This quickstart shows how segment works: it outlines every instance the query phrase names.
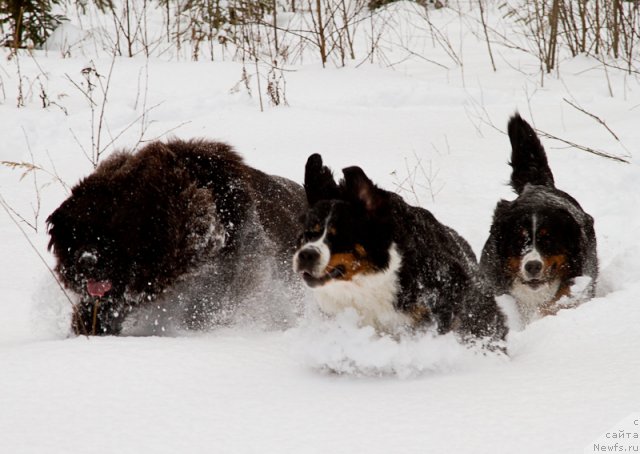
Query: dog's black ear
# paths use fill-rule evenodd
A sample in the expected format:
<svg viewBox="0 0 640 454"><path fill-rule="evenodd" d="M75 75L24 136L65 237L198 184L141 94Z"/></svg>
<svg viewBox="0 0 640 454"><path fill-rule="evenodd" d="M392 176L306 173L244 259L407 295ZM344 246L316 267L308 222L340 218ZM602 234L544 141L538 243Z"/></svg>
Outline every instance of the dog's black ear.
<svg viewBox="0 0 640 454"><path fill-rule="evenodd" d="M305 168L305 172L304 187L310 207L321 200L329 200L337 198L339 194L338 187L329 168L323 165L322 157L318 154L312 154L308 159Z"/></svg>
<svg viewBox="0 0 640 454"><path fill-rule="evenodd" d="M384 197L384 192L379 189L366 175L360 167L354 166L343 169L343 173L344 177L343 184L347 198L352 201L357 201L363 204L365 208L368 212L373 212L379 210L384 204L386 197Z"/></svg>
<svg viewBox="0 0 640 454"><path fill-rule="evenodd" d="M46 221L46 226L47 232L50 237L47 248L50 252L52 250L54 242L53 233L55 228L58 223L57 219L58 215L58 209L51 214L47 217Z"/></svg>

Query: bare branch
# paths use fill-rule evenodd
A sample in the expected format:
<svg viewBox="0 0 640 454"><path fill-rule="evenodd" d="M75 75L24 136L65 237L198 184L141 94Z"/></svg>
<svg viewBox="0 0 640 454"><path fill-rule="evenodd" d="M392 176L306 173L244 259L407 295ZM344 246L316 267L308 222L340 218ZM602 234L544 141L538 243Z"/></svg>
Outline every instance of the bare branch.
<svg viewBox="0 0 640 454"><path fill-rule="evenodd" d="M536 129L536 132L540 135L544 137L559 141L574 148L576 148L601 157L624 163L629 164L628 160L618 156L610 154L604 151L598 150L563 139L539 129Z"/></svg>
<svg viewBox="0 0 640 454"><path fill-rule="evenodd" d="M601 118L589 112L582 108L565 98L563 99L566 103L573 107L577 110L587 115L595 120L599 123L614 137L616 141L620 142L619 138L608 126Z"/></svg>
<svg viewBox="0 0 640 454"><path fill-rule="evenodd" d="M32 249L36 254L57 283L60 289L72 307L75 313L77 310L75 304L65 289L53 270L51 268L46 261L20 224L13 216L13 211L2 195L0 195L0 204L11 220L16 226L20 231L27 241Z"/></svg>

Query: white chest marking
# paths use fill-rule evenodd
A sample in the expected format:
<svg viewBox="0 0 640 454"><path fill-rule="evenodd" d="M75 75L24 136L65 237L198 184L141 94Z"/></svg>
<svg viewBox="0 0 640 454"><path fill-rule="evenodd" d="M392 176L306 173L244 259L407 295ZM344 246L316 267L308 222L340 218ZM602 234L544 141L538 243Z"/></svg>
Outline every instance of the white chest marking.
<svg viewBox="0 0 640 454"><path fill-rule="evenodd" d="M379 329L392 332L403 326L411 325L411 318L397 310L394 305L399 288L398 279L398 273L401 267L402 259L393 243L389 250L390 259L388 268L381 272L370 274L358 274L348 281L333 280L313 290L321 310L330 315L335 315L347 308L353 308L360 314L363 324L371 325Z"/></svg>
<svg viewBox="0 0 640 454"><path fill-rule="evenodd" d="M551 282L545 283L534 289L516 279L513 284L510 290L510 294L515 298L518 309L525 324L526 324L540 317L540 308L553 300L556 296L560 286L560 281L557 279Z"/></svg>
<svg viewBox="0 0 640 454"><path fill-rule="evenodd" d="M529 285L524 284L522 281L527 279L528 274L525 268L526 264L531 261L538 261L542 262L543 258L537 248L537 227L538 221L536 212L532 217L532 243L531 248L522 258L518 276L511 286L510 293L516 301L516 305L524 323L527 324L541 316L540 309L555 298L560 286L560 281L556 280L549 282L543 284L534 289Z"/></svg>

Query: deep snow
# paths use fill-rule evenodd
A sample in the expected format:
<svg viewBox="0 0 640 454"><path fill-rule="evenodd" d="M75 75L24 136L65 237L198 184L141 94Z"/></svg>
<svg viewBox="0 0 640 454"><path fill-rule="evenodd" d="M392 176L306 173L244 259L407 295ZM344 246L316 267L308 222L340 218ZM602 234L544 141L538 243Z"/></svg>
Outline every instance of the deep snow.
<svg viewBox="0 0 640 454"><path fill-rule="evenodd" d="M312 298L304 303L310 308L295 329L268 332L251 323L184 338L68 338L70 307L38 256L4 211L0 211L1 264L0 290L0 452L22 453L259 452L373 452L549 453L580 452L619 421L640 410L640 329L640 169L638 165L640 86L637 77L609 69L607 76L599 62L585 57L562 61L560 74L548 75L542 88L533 56L500 47L497 73L492 72L484 44L460 24L453 12L433 11L431 19L446 30L463 57L465 67L445 69L414 57L391 68L376 64L338 69L308 62L286 73L288 107L269 107L261 114L256 98L243 91L231 92L241 76L241 64L230 62L191 62L174 58L116 59L106 111L109 132L104 131L103 144L117 136L116 147L137 143L146 93L147 122L146 139L172 134L184 138L200 136L228 141L255 167L300 181L307 156L318 151L335 171L349 165L359 164L376 183L392 190L414 181L413 190L399 190L409 203L419 203L466 237L478 255L488 233L493 208L499 198L514 198L507 185L509 144L505 132L508 116L517 109L538 128L568 140L628 158L630 165L603 159L543 138L558 187L572 194L595 219L601 270L596 299L510 333L508 358L476 355L457 344L452 337L409 336L381 338L358 326L349 312L333 321L322 319L313 309ZM28 91L26 107L16 109L17 63L2 50L0 104L1 161L34 162L71 185L92 169L80 146L91 149L91 122L87 101L69 80L82 81L81 71L91 59L104 75L112 62L108 55L77 51L64 60L55 49L20 55L20 68ZM65 188L40 171L35 192L32 173L21 179L22 169L0 168L0 194L26 221L37 222L38 232L24 227L36 250L52 266L43 219L66 197ZM605 120L620 142L588 116L565 103L564 97ZM42 110L38 94L41 88L69 113L54 105ZM430 59L446 62L444 51L424 41ZM508 297L500 302L509 310Z"/></svg>

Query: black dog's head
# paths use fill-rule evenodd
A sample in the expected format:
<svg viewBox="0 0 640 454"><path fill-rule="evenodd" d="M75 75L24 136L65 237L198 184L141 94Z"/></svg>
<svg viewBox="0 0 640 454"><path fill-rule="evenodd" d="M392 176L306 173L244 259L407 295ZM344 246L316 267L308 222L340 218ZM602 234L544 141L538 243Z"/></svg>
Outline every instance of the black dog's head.
<svg viewBox="0 0 640 454"><path fill-rule="evenodd" d="M307 161L305 172L305 188L310 210L303 216L304 232L300 240L299 248L294 257L294 270L300 273L308 286L317 287L332 281L350 281L357 275L375 273L385 269L389 263L389 249L392 242L389 201L393 195L375 186L359 167L350 167L343 170L344 179L337 184L328 168L324 166L320 155L314 153Z"/></svg>
<svg viewBox="0 0 640 454"><path fill-rule="evenodd" d="M212 193L208 190L197 188L186 170L176 163L172 153L158 145L152 150L134 155L120 153L105 161L89 176L75 186L70 196L47 219L50 238L49 247L57 258L56 272L65 286L80 295L82 303L98 298L114 303L114 312L125 297L134 301L148 295L157 294L198 260L198 251L206 246L215 215Z"/></svg>
<svg viewBox="0 0 640 454"><path fill-rule="evenodd" d="M112 158L99 167L95 172L74 187L70 196L47 219L50 237L49 246L57 259L56 271L66 286L84 297L122 294L133 279L131 271L134 260L130 252L135 251L136 233L136 220L139 219L134 208L136 201L136 191L132 181L125 181L117 176L127 164L127 156L121 155Z"/></svg>
<svg viewBox="0 0 640 454"><path fill-rule="evenodd" d="M125 270L131 267L123 262L123 256L120 250L124 232L114 231L112 223L115 200L108 185L98 185L86 180L74 189L72 195L57 209L47 219L50 237L49 245L57 259L56 271L67 287L84 296L103 296L107 293L122 293L128 279ZM101 191L96 190L99 186Z"/></svg>
<svg viewBox="0 0 640 454"><path fill-rule="evenodd" d="M510 287L515 283L527 286L533 290L545 285L557 288L568 284L569 280L584 273L583 266L585 262L584 228L583 223L587 216L569 201L559 196L554 189L530 186L513 202L502 201L497 206L491 233L496 243L496 252L504 278L503 287Z"/></svg>

